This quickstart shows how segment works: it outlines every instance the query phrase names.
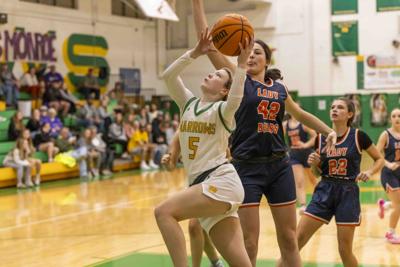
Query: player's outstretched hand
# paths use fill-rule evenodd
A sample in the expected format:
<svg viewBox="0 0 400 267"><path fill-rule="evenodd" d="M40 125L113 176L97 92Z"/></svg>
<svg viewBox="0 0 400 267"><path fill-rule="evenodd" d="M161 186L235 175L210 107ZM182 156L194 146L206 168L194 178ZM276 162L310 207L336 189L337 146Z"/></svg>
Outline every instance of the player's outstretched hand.
<svg viewBox="0 0 400 267"><path fill-rule="evenodd" d="M335 131L331 131L326 138L326 148L327 152L332 150L335 149L335 145L337 142L337 135Z"/></svg>
<svg viewBox="0 0 400 267"><path fill-rule="evenodd" d="M208 27L203 31L201 33L200 38L198 42L191 52L190 55L192 58L196 58L209 52L215 51L212 44L212 39L211 32L209 32Z"/></svg>
<svg viewBox="0 0 400 267"><path fill-rule="evenodd" d="M369 180L371 176L371 173L369 171L365 171L360 173L359 173L357 177L356 178L356 182L361 181L365 182Z"/></svg>
<svg viewBox="0 0 400 267"><path fill-rule="evenodd" d="M247 63L249 57L252 52L254 45L254 38L249 39L249 38L246 37L245 39L245 43L244 47L240 41L239 43L240 51L241 51L237 59L238 63L238 67L246 69Z"/></svg>

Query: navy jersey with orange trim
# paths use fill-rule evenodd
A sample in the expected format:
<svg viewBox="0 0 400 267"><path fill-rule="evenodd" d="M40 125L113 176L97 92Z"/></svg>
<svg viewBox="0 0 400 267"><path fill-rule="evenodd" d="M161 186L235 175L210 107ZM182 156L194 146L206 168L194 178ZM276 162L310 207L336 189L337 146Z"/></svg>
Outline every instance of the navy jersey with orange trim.
<svg viewBox="0 0 400 267"><path fill-rule="evenodd" d="M385 159L386 161L393 162L397 161L400 162L400 140L395 138L388 130L386 130L388 135L388 141L385 148L384 147Z"/></svg>
<svg viewBox="0 0 400 267"><path fill-rule="evenodd" d="M308 134L304 129L303 125L300 122L296 127L292 128L291 129L289 121L288 121L286 125L286 130L288 137L289 143L289 147L290 147L295 144L299 141L306 143L308 140Z"/></svg>
<svg viewBox="0 0 400 267"><path fill-rule="evenodd" d="M320 133L318 136L318 151L321 155L321 175L335 178L355 180L355 179L360 172L361 156L361 151L369 147L372 143L368 135L354 128L349 128L343 137L339 139L333 150L328 153L325 151L321 152L326 145L325 138ZM360 136L362 137L360 141Z"/></svg>
<svg viewBox="0 0 400 267"><path fill-rule="evenodd" d="M283 152L287 151L284 139L282 123L285 110L285 101L287 97L287 91L283 84L273 81L271 86L256 81L247 76L245 83L244 95L240 106L235 115L236 125L236 129L233 134L232 139L232 154L233 158L243 160L260 157L267 157L276 152Z"/></svg>

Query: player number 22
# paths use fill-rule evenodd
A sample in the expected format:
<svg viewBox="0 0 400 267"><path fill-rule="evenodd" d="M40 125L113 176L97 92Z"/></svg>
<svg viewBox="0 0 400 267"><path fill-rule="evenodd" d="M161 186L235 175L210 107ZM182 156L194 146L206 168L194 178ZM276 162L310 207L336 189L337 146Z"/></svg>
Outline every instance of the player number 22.
<svg viewBox="0 0 400 267"><path fill-rule="evenodd" d="M264 120L270 120L275 121L280 109L280 104L277 102L271 102L267 100L262 100L259 104L257 108L257 112L262 115Z"/></svg>
<svg viewBox="0 0 400 267"><path fill-rule="evenodd" d="M342 159L344 158L337 160L333 159L329 160L328 164L329 166L329 175L347 175L347 159Z"/></svg>
<svg viewBox="0 0 400 267"><path fill-rule="evenodd" d="M189 155L189 159L193 160L194 159L195 159L198 147L197 143L199 143L200 139L200 137L189 137L188 141L189 143L188 145L189 149L191 152Z"/></svg>

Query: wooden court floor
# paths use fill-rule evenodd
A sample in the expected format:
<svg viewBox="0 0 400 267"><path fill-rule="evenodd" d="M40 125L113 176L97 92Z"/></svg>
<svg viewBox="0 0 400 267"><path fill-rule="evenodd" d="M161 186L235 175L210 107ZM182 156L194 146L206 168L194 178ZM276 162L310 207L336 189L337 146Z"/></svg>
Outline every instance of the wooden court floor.
<svg viewBox="0 0 400 267"><path fill-rule="evenodd" d="M17 191L13 189L0 189L0 266L118 266L163 267L172 266L167 255L166 249L153 217L153 209L156 204L185 186L184 172L181 168L171 172L161 171L144 173L132 172L118 175L112 179L100 180L85 183L76 179L42 184L40 189ZM378 181L371 181L362 186L362 209L363 219L361 227L357 228L354 246L355 252L362 266L400 266L400 247L386 243L383 237L387 227L388 218L381 220L377 217L376 200L384 195ZM337 246L334 220L316 235L301 253L305 266L341 266ZM279 255L272 218L265 201L261 208L261 234L259 254L260 266L272 266ZM187 236L187 223L183 222L183 226ZM209 266L207 262L203 266Z"/></svg>

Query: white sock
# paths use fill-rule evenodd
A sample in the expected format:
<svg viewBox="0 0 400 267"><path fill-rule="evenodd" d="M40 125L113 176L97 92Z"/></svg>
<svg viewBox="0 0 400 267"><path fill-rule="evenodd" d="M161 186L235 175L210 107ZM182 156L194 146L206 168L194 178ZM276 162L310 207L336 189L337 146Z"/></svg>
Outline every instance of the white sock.
<svg viewBox="0 0 400 267"><path fill-rule="evenodd" d="M385 201L384 205L383 206L385 210L387 210L391 208L392 204L392 202L390 201Z"/></svg>
<svg viewBox="0 0 400 267"><path fill-rule="evenodd" d="M389 228L389 232L394 235L395 233L395 229L393 228Z"/></svg>

